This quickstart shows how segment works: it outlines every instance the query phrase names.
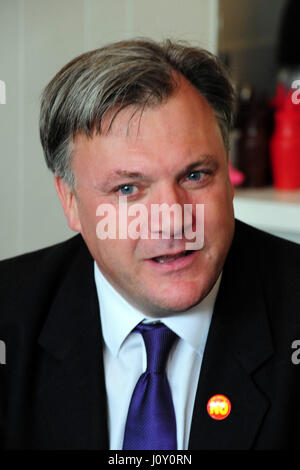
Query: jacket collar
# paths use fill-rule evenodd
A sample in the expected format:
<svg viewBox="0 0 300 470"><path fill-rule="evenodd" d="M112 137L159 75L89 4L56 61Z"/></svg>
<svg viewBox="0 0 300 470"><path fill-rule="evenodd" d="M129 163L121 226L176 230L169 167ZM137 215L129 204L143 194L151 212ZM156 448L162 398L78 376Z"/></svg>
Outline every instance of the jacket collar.
<svg viewBox="0 0 300 470"><path fill-rule="evenodd" d="M64 359L71 353L78 348L78 345L87 334L91 339L98 336L100 341L100 325L99 308L94 279L93 268L93 260L82 238L79 244L79 248L75 253L71 262L63 276L58 290L55 295L39 339L39 343L49 352L55 357L60 360Z"/></svg>

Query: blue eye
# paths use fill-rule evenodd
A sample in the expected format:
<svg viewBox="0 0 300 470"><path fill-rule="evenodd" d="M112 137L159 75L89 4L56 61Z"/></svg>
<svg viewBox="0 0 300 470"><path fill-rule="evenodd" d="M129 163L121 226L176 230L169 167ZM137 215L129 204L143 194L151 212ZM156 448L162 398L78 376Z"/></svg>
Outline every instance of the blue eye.
<svg viewBox="0 0 300 470"><path fill-rule="evenodd" d="M194 171L196 172L191 172L188 177L190 179L193 181L199 181L201 179L202 173L201 171Z"/></svg>
<svg viewBox="0 0 300 470"><path fill-rule="evenodd" d="M124 185L120 187L119 190L122 194L123 195L131 195L133 192L133 190L135 186L133 185Z"/></svg>

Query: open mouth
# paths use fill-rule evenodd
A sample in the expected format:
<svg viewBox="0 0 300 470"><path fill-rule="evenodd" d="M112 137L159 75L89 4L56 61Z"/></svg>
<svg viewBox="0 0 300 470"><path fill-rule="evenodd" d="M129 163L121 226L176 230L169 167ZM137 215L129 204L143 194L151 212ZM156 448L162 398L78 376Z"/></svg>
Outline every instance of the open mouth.
<svg viewBox="0 0 300 470"><path fill-rule="evenodd" d="M192 250L188 250L172 255L164 255L157 257L152 258L152 261L154 261L158 263L169 263L183 257L186 257L194 253L196 251Z"/></svg>

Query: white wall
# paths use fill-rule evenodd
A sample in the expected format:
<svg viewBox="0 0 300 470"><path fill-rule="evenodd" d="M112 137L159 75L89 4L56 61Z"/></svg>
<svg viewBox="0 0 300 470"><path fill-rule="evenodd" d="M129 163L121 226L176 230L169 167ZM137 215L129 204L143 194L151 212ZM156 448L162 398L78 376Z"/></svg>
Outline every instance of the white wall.
<svg viewBox="0 0 300 470"><path fill-rule="evenodd" d="M215 51L217 42L217 0L0 0L0 79L6 83L6 104L0 104L0 258L4 258L43 247L67 238L73 234L68 228L54 190L52 175L46 168L43 158L38 132L39 97L42 89L59 69L74 56L112 41L137 36L146 36L156 39L167 37L186 39Z"/></svg>

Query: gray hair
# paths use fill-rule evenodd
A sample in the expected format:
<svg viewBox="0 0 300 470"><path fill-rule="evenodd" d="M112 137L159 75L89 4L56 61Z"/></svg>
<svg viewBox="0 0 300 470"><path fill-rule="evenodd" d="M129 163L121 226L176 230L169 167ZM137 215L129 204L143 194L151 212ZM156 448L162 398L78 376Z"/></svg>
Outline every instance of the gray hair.
<svg viewBox="0 0 300 470"><path fill-rule="evenodd" d="M174 72L181 74L194 85L207 100L214 110L226 148L229 148L229 132L233 123L234 105L234 90L228 75L220 62L214 55L203 49L191 46L185 43L166 40L160 43L146 39L135 39L110 44L106 46L83 54L75 58L62 68L45 88L42 95L40 119L40 135L46 161L48 168L59 177L64 179L71 189L75 183L71 165L71 160L74 138L78 132L83 132L89 137L94 129L100 134L102 120L108 111L115 110L111 123L119 111L130 105L143 109L146 106L159 105L173 93L175 87Z"/></svg>

